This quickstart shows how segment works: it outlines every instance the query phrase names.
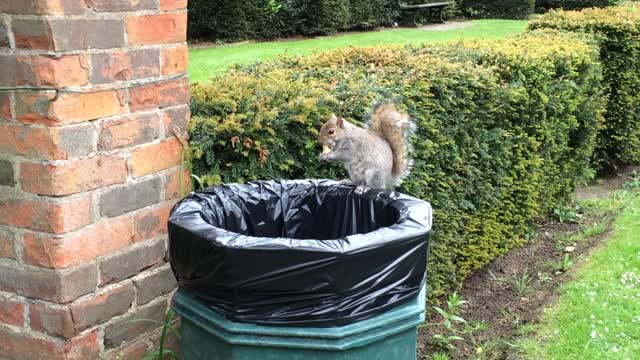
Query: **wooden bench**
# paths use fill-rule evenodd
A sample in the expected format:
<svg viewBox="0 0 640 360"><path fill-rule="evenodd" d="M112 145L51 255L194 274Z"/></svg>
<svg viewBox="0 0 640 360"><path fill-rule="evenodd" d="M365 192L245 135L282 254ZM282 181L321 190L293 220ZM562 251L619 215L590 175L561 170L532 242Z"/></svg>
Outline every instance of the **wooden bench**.
<svg viewBox="0 0 640 360"><path fill-rule="evenodd" d="M448 6L455 3L453 2L446 2L428 3L412 5L408 5L405 3L399 1L398 3L402 12L408 13L412 15L412 22L418 27L417 17L422 11L427 10L431 19L435 18L441 23L445 23L443 18L442 11Z"/></svg>

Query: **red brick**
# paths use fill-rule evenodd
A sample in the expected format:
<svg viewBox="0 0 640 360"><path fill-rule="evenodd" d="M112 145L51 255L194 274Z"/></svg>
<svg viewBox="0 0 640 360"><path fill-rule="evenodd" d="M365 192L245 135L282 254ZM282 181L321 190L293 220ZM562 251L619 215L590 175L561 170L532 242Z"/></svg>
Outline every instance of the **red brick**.
<svg viewBox="0 0 640 360"><path fill-rule="evenodd" d="M138 360L142 359L146 356L149 351L148 347L144 340L139 341L128 344L121 348L111 352L107 358L109 360Z"/></svg>
<svg viewBox="0 0 640 360"><path fill-rule="evenodd" d="M81 126L58 128L46 128L27 126L19 124L0 124L0 152L15 154L37 159L58 160L64 160L74 157L86 156L94 150L94 127L88 124Z"/></svg>
<svg viewBox="0 0 640 360"><path fill-rule="evenodd" d="M13 300L8 298L4 298L0 297L0 323L12 325L17 326L24 326L24 312L25 304L17 300Z"/></svg>
<svg viewBox="0 0 640 360"><path fill-rule="evenodd" d="M0 68L10 70L0 73L0 84L7 85L18 85L22 86L26 85L41 86L59 86L59 87L84 85L88 84L88 65L86 56L82 55L73 55L56 57L50 56L21 56L5 55L0 57Z"/></svg>
<svg viewBox="0 0 640 360"><path fill-rule="evenodd" d="M182 146L177 139L169 139L159 144L155 144L139 148L132 151L133 175L138 177L175 167L181 164L181 158Z"/></svg>
<svg viewBox="0 0 640 360"><path fill-rule="evenodd" d="M23 296L61 303L69 302L83 295L93 292L97 285L97 269L96 264L88 264L74 268L60 271L26 268L20 269L12 265L4 265L0 264L0 290L5 291L12 292Z"/></svg>
<svg viewBox="0 0 640 360"><path fill-rule="evenodd" d="M135 297L135 291L133 285L130 283L97 295L93 298L81 302L72 306L71 312L75 321L75 327L77 331L81 331L85 329L107 321L114 317L127 313Z"/></svg>
<svg viewBox="0 0 640 360"><path fill-rule="evenodd" d="M12 29L14 36L15 44L16 48L50 50L54 50L54 45L53 36L49 22L42 19L14 19L12 22ZM19 0L10 0L13 1L21 1Z"/></svg>
<svg viewBox="0 0 640 360"><path fill-rule="evenodd" d="M73 15L84 14L86 11L86 7L83 0L57 0L53 1L49 0L3 0L0 4L0 13L20 14L31 15Z"/></svg>
<svg viewBox="0 0 640 360"><path fill-rule="evenodd" d="M23 331L17 331L0 325L0 359L40 360L53 360L64 359L64 351L60 342L55 341L48 339L33 336Z"/></svg>
<svg viewBox="0 0 640 360"><path fill-rule="evenodd" d="M100 275L100 285L104 286L109 284L116 283L139 274L143 270L162 263L166 254L165 239L159 239L145 242L133 247L130 247L115 255L108 257L101 258L99 263Z"/></svg>
<svg viewBox="0 0 640 360"><path fill-rule="evenodd" d="M130 91L130 95L129 104L131 111L136 111L153 109L172 106L189 104L189 90L188 81L185 77L176 80L158 83L154 83L133 88Z"/></svg>
<svg viewBox="0 0 640 360"><path fill-rule="evenodd" d="M157 237L166 233L167 231L167 225L169 214L175 203L169 203L154 209L148 210L139 214L134 217L134 241L141 241Z"/></svg>
<svg viewBox="0 0 640 360"><path fill-rule="evenodd" d="M16 259L15 244L15 237L14 233L10 230L0 230L0 258Z"/></svg>
<svg viewBox="0 0 640 360"><path fill-rule="evenodd" d="M138 16L132 16L127 19L126 26L128 34L128 40L130 45L161 44L175 42L182 42L186 41L186 33L187 17L186 13L179 13L175 14L148 15Z"/></svg>
<svg viewBox="0 0 640 360"><path fill-rule="evenodd" d="M109 254L130 244L133 238L132 222L131 218L125 217L110 222L102 223L68 236L58 237L28 233L24 235L24 261L30 264L51 268L65 268L83 263L103 255Z"/></svg>
<svg viewBox="0 0 640 360"><path fill-rule="evenodd" d="M134 278L134 284L137 290L137 301L138 305L144 304L171 292L177 287L176 277L168 263L167 265L162 267L159 271L150 272L146 272Z"/></svg>
<svg viewBox="0 0 640 360"><path fill-rule="evenodd" d="M20 181L24 191L43 195L60 196L73 194L115 184L125 183L128 174L125 160L118 155L97 156L60 165L51 165L22 162L21 166Z"/></svg>
<svg viewBox="0 0 640 360"><path fill-rule="evenodd" d="M162 50L162 75L173 75L187 72L188 64L188 48L185 44L181 46L166 48Z"/></svg>
<svg viewBox="0 0 640 360"><path fill-rule="evenodd" d="M65 360L77 360L98 359L100 354L100 338L96 330L85 335L77 337L68 342L66 342L64 346Z"/></svg>
<svg viewBox="0 0 640 360"><path fill-rule="evenodd" d="M185 132L188 128L189 121L191 116L189 106L186 105L166 110L164 114L164 121L165 135L168 137L174 137L173 127L177 127L178 131Z"/></svg>
<svg viewBox="0 0 640 360"><path fill-rule="evenodd" d="M26 199L12 199L0 204L0 224L58 234L73 231L79 229L92 223L92 205L91 195L63 202L51 202L41 199L34 200Z"/></svg>
<svg viewBox="0 0 640 360"><path fill-rule="evenodd" d="M167 305L166 301L160 301L151 305L143 307L138 307L135 312L130 313L123 317L111 323L105 327L104 336L104 342L105 348L111 348L119 346L125 342L131 341L137 338L142 334L147 333L160 327L164 320L166 315Z"/></svg>
<svg viewBox="0 0 640 360"><path fill-rule="evenodd" d="M110 82L146 78L160 75L160 59L159 50L155 49L145 49L136 51L121 51L106 53L94 54L92 57L92 66L91 81L94 83L108 83Z"/></svg>
<svg viewBox="0 0 640 360"><path fill-rule="evenodd" d="M64 124L73 123L96 119L116 115L124 112L124 105L121 98L123 96L117 91L98 91L100 92L82 93L62 93L56 101L52 102L49 116L58 120L58 123Z"/></svg>
<svg viewBox="0 0 640 360"><path fill-rule="evenodd" d="M187 0L160 0L160 6L161 10L165 11L169 11L185 9L187 6Z"/></svg>
<svg viewBox="0 0 640 360"><path fill-rule="evenodd" d="M9 120L13 119L12 118L11 108L10 101L10 93L6 91L2 92L0 92L0 119Z"/></svg>
<svg viewBox="0 0 640 360"><path fill-rule="evenodd" d="M125 12L129 11L152 10L157 10L157 5L156 1L152 0L85 0L87 6L93 10L97 12Z"/></svg>
<svg viewBox="0 0 640 360"><path fill-rule="evenodd" d="M182 190L180 184L180 171L178 170L172 172L168 174L166 178L165 193L165 200L171 200L181 198L186 195L192 190L191 183L191 178L190 173L188 169L184 169L182 172Z"/></svg>
<svg viewBox="0 0 640 360"><path fill-rule="evenodd" d="M56 91L16 91L16 119L24 123L30 123L52 125L61 125L77 123L120 114L125 111L123 96L119 91L109 90L83 93L67 92L62 92L56 97Z"/></svg>
<svg viewBox="0 0 640 360"><path fill-rule="evenodd" d="M156 114L144 114L115 121L104 123L101 130L98 145L99 150L109 150L126 147L144 144L153 141L159 137L160 121Z"/></svg>
<svg viewBox="0 0 640 360"><path fill-rule="evenodd" d="M29 305L29 313L31 328L36 331L58 337L69 338L75 336L74 322L69 308L60 306L56 307L40 303Z"/></svg>

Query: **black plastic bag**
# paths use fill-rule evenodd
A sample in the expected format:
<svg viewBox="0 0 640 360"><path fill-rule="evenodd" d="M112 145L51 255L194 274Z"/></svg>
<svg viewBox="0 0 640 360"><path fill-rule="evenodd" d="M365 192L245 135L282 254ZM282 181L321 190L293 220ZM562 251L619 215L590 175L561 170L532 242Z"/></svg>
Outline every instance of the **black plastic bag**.
<svg viewBox="0 0 640 360"><path fill-rule="evenodd" d="M355 188L332 181L310 180L266 181L218 186L191 194L173 208L169 221L169 246L171 265L180 287L186 289L227 319L238 322L272 325L328 327L341 326L369 318L417 297L425 282L429 232L431 227L431 208L428 203L393 191L370 191L362 195L355 194Z"/></svg>

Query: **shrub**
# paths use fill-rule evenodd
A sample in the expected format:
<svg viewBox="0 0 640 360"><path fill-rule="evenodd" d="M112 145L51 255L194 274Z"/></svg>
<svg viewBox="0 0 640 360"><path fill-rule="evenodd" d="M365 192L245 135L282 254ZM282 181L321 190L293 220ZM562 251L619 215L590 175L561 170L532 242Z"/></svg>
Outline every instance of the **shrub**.
<svg viewBox="0 0 640 360"><path fill-rule="evenodd" d="M463 12L467 15L472 17L489 18L516 19L526 19L535 12L535 0L463 0Z"/></svg>
<svg viewBox="0 0 640 360"><path fill-rule="evenodd" d="M316 140L320 124L332 111L356 122L361 121L376 100L395 99L416 121L418 129L413 139L415 166L402 191L431 202L434 207L434 241L429 264L431 296L437 296L459 285L466 275L524 241L536 220L567 199L589 157L601 118L600 71L594 46L584 36L537 33L504 42L461 42L456 44L410 48L384 47L373 49L353 48L330 52L311 58L284 58L231 71L210 83L192 86L191 158L192 172L207 186L218 183L277 178L338 178L345 175L341 166L321 164L318 160L320 150Z"/></svg>
<svg viewBox="0 0 640 360"><path fill-rule="evenodd" d="M640 162L640 6L628 5L601 9L588 9L578 12L553 11L530 23L529 29L549 28L597 34L600 38L600 54L606 87L604 92L608 98L605 116L607 123L599 137L599 144L594 159L600 168Z"/></svg>
<svg viewBox="0 0 640 360"><path fill-rule="evenodd" d="M595 7L599 8L616 5L620 3L620 0L536 0L536 7L537 11L541 12L545 12L551 9L578 10L586 8Z"/></svg>

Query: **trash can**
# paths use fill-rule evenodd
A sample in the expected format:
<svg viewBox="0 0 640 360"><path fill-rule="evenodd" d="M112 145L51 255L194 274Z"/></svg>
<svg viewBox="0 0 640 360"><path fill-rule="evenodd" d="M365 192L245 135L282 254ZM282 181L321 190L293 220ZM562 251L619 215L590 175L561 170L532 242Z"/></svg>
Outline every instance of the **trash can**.
<svg viewBox="0 0 640 360"><path fill-rule="evenodd" d="M169 249L171 265L180 287L172 307L181 316L182 346L184 360L201 359L416 359L416 326L424 320L424 295L429 232L431 227L431 208L428 203L394 191L372 191L357 195L354 187L327 180L292 180L288 181L262 181L218 186L191 194L176 205L169 218Z"/></svg>

